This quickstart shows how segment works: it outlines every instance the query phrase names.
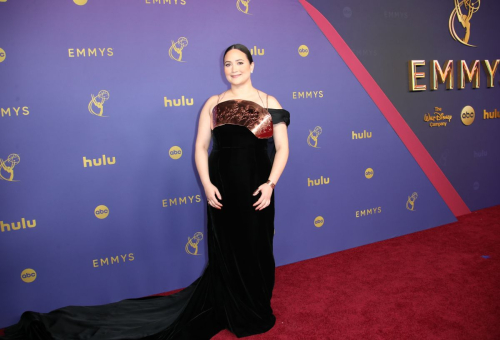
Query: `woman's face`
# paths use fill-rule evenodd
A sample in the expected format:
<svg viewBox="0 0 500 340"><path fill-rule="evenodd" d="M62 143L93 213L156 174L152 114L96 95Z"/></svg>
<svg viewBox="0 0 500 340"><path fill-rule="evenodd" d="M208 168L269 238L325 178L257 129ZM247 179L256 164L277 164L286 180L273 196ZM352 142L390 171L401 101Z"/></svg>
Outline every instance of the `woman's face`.
<svg viewBox="0 0 500 340"><path fill-rule="evenodd" d="M246 55L241 51L236 49L232 49L225 55L224 60L224 71L227 79L230 84L235 85L239 85L245 83L250 77L251 72L254 67L253 61L251 64Z"/></svg>

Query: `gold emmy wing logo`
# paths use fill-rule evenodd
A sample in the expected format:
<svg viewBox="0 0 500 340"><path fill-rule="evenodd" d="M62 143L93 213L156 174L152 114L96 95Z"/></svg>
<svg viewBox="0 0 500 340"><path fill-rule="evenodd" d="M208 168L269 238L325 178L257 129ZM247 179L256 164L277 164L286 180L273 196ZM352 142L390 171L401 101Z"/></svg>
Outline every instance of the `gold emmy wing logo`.
<svg viewBox="0 0 500 340"><path fill-rule="evenodd" d="M104 90L99 91L99 92L97 96L93 96L95 95L91 94L91 100L88 105L88 108L90 113L100 117L106 117L108 116L103 116L103 106L105 101L109 99L110 95L108 91Z"/></svg>
<svg viewBox="0 0 500 340"><path fill-rule="evenodd" d="M470 32L470 20L473 14L479 10L480 4L480 0L472 1L474 0L455 0L455 7L452 12L449 19L449 27L450 33L454 39L467 46L475 47L477 46L469 44ZM455 18L457 18L460 23L465 30L465 35L463 39L459 37L455 29ZM462 11L462 7L465 9Z"/></svg>
<svg viewBox="0 0 500 340"><path fill-rule="evenodd" d="M475 117L475 113L474 109L470 106L465 106L462 110L460 116L463 124L467 126L471 125L474 121Z"/></svg>
<svg viewBox="0 0 500 340"><path fill-rule="evenodd" d="M322 129L320 126L316 126L313 131L309 130L310 133L309 134L307 138L307 141L308 145L314 148L320 148L318 145L318 138L321 133L322 133Z"/></svg>
<svg viewBox="0 0 500 340"><path fill-rule="evenodd" d="M203 234L200 232L196 232L192 238L188 237L188 241L185 247L185 251L189 254L194 255L200 255L202 254L198 254L199 246L198 248L199 243L203 238Z"/></svg>
<svg viewBox="0 0 500 340"><path fill-rule="evenodd" d="M20 161L20 156L16 154L11 154L6 158L8 159L4 160L0 158L0 178L6 181L15 182L19 181L18 180L14 180L14 168Z"/></svg>
<svg viewBox="0 0 500 340"><path fill-rule="evenodd" d="M74 3L80 6L82 6L86 4L87 2L87 0L73 0Z"/></svg>
<svg viewBox="0 0 500 340"><path fill-rule="evenodd" d="M408 196L408 199L406 203L406 208L411 211L415 211L415 202L418 197L418 195L415 191L411 196Z"/></svg>
<svg viewBox="0 0 500 340"><path fill-rule="evenodd" d="M183 37L180 37L177 41L177 42L172 41L171 40L172 44L169 50L169 54L170 58L179 62L186 62L182 60L182 52L183 48L187 46L188 42L187 38Z"/></svg>
<svg viewBox="0 0 500 340"><path fill-rule="evenodd" d="M1 48L0 49L0 62L3 62L5 60L6 56L6 55L5 51ZM0 1L1 3L1 0Z"/></svg>
<svg viewBox="0 0 500 340"><path fill-rule="evenodd" d="M249 4L250 0L237 0L236 6L239 11L245 14L251 15L252 14L248 13L249 8Z"/></svg>
<svg viewBox="0 0 500 340"><path fill-rule="evenodd" d="M24 282L29 283L33 282L36 278L37 276L36 271L30 268L26 268L28 269L23 270L21 274L21 278Z"/></svg>

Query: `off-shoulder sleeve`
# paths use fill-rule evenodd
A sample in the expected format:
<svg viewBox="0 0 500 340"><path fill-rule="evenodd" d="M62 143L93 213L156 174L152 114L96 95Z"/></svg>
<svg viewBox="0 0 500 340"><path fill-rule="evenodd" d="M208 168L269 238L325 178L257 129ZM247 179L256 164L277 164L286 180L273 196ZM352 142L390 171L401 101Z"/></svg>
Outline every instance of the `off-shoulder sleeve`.
<svg viewBox="0 0 500 340"><path fill-rule="evenodd" d="M272 118L273 124L277 124L283 122L288 126L290 123L290 114L287 110L281 109L268 109L268 112L271 114Z"/></svg>
<svg viewBox="0 0 500 340"><path fill-rule="evenodd" d="M276 124L284 122L287 127L290 123L290 114L287 110L281 109L268 109L268 112L271 114L272 118L273 124ZM273 164L275 155L276 154L276 150L273 137L272 137L268 139L268 155L271 162L271 164Z"/></svg>

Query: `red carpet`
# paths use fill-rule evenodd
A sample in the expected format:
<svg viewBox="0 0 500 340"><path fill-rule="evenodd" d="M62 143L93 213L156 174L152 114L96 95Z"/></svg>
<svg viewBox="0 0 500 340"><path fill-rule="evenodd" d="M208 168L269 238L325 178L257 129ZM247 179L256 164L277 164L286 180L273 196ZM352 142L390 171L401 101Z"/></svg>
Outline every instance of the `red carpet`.
<svg viewBox="0 0 500 340"><path fill-rule="evenodd" d="M459 222L447 225L277 268L276 284L272 303L277 319L276 327L265 334L247 338L252 339L422 339L457 340L500 339L500 205L459 217ZM215 336L214 340L237 339L230 332L224 331Z"/></svg>
<svg viewBox="0 0 500 340"><path fill-rule="evenodd" d="M500 339L500 205L459 217L457 223L447 225L277 268L276 284L272 303L277 319L277 325L268 333L250 338L255 339L421 339L457 340ZM213 338L219 340L237 338L225 330Z"/></svg>

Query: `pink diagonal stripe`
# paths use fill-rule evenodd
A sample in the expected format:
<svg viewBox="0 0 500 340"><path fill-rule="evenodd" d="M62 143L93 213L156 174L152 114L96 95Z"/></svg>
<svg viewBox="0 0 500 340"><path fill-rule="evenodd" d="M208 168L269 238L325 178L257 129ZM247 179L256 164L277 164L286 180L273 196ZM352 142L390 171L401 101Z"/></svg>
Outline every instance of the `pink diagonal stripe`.
<svg viewBox="0 0 500 340"><path fill-rule="evenodd" d="M299 0L311 17L313 19L334 48L350 69L385 117L421 168L448 206L455 216L460 216L471 212L465 203L414 133L388 98L342 38L326 18L315 8L305 0Z"/></svg>

